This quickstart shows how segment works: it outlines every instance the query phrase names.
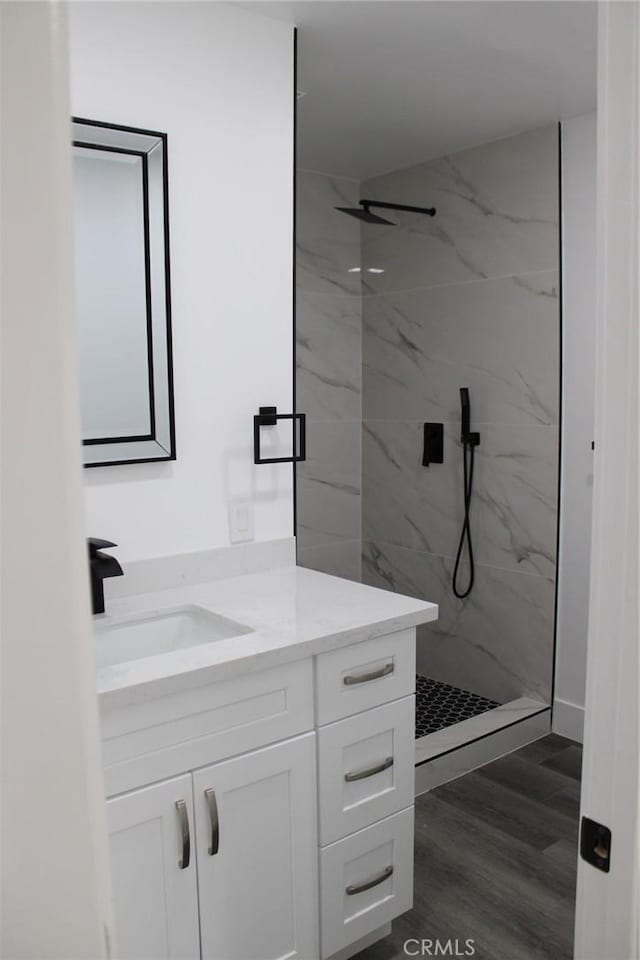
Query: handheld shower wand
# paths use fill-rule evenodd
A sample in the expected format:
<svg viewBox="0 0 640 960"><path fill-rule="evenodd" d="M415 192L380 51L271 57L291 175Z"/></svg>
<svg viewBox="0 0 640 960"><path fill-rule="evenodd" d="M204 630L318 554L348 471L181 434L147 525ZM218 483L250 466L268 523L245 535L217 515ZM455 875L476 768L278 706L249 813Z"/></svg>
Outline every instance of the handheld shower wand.
<svg viewBox="0 0 640 960"><path fill-rule="evenodd" d="M472 541L470 527L470 509L473 485L474 457L475 448L480 442L480 433L471 431L471 417L469 391L467 387L460 387L461 416L461 442L463 446L463 485L464 507L464 520L456 557L452 581L453 592L457 598L464 599L470 594L474 584L475 573ZM458 584L459 570L464 549L466 543L470 570L468 584L464 590Z"/></svg>
<svg viewBox="0 0 640 960"><path fill-rule="evenodd" d="M461 415L461 441L463 444L470 433L470 409L469 392L468 388L464 387L460 389Z"/></svg>

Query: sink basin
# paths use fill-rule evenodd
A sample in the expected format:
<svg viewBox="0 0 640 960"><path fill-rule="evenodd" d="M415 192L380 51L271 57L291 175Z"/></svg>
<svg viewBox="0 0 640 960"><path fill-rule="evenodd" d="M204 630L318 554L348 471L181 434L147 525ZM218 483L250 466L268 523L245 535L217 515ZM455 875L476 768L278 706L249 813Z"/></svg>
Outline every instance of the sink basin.
<svg viewBox="0 0 640 960"><path fill-rule="evenodd" d="M96 665L98 669L132 661L161 655L251 633L251 628L194 605L189 605L165 611L160 614L139 614L102 624L95 624Z"/></svg>

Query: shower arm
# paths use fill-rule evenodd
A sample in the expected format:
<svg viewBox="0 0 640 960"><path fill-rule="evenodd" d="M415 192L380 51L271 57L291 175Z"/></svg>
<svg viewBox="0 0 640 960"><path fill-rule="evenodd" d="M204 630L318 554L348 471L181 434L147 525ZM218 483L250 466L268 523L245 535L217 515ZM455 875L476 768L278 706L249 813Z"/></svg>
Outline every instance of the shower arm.
<svg viewBox="0 0 640 960"><path fill-rule="evenodd" d="M434 216L436 212L435 207L425 208L414 206L363 199L358 202L366 212L371 207L375 207L380 209L384 209L425 214L429 216Z"/></svg>

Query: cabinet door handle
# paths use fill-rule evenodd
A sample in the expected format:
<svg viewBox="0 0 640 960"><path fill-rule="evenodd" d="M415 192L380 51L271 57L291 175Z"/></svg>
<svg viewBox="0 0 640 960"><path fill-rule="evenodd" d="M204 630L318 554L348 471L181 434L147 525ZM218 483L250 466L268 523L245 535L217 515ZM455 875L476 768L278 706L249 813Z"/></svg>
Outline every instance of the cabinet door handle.
<svg viewBox="0 0 640 960"><path fill-rule="evenodd" d="M344 778L346 782L351 782L373 776L387 769L393 765L394 761L393 757L389 755L385 760L374 766L357 772L350 772L345 774Z"/></svg>
<svg viewBox="0 0 640 960"><path fill-rule="evenodd" d="M346 894L350 896L366 891L382 883L392 875L394 869L392 865L388 865L385 869L379 876L369 881L356 885L350 885L346 887Z"/></svg>
<svg viewBox="0 0 640 960"><path fill-rule="evenodd" d="M207 803L210 821L211 831L211 841L208 852L211 857L218 852L219 846L219 821L217 803L214 788L209 788L204 791L205 798Z"/></svg>
<svg viewBox="0 0 640 960"><path fill-rule="evenodd" d="M345 685L351 685L368 682L378 679L393 673L394 669L394 665L392 661L381 668L369 673L355 676L351 675L344 676L343 681Z"/></svg>
<svg viewBox="0 0 640 960"><path fill-rule="evenodd" d="M181 833L182 847L182 856L179 862L179 868L183 870L188 868L190 861L190 831L187 806L185 800L176 800L175 805L178 815Z"/></svg>

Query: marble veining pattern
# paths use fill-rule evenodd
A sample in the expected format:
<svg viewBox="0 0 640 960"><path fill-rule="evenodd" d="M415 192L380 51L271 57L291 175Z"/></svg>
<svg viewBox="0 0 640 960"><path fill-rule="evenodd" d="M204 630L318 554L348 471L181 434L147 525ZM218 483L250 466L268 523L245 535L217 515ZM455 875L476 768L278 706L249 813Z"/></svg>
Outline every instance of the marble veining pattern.
<svg viewBox="0 0 640 960"><path fill-rule="evenodd" d="M297 172L296 282L299 289L309 292L348 295L359 297L361 292L360 272L348 272L355 267L360 267L360 231L358 221L337 211L336 206L355 206L359 198L359 184L354 181L301 170Z"/></svg>
<svg viewBox="0 0 640 960"><path fill-rule="evenodd" d="M493 565L553 577L555 570L557 493L557 461L558 431L556 427L535 426L523 427L490 423L477 425L481 433L481 443L475 452L474 475L474 497L470 514L476 560ZM363 539L378 540L454 558L464 516L461 492L463 479L459 424L446 424L444 431L444 464L422 466L423 423L419 421L366 420L363 424Z"/></svg>
<svg viewBox="0 0 640 960"><path fill-rule="evenodd" d="M107 613L93 620L102 627L139 614L158 616L184 605L196 605L247 626L252 632L107 667L97 670L97 689L102 709L125 703L143 702L153 696L253 672L428 622L436 616L438 610L433 604L398 596L292 565L278 569L196 584L187 584L184 577L175 578L181 585L113 600Z"/></svg>
<svg viewBox="0 0 640 960"><path fill-rule="evenodd" d="M361 429L359 421L332 421L311 421L308 425L307 445L309 450L307 460L299 465L297 474L298 534L301 550L341 540L360 540L361 508L360 500L361 468Z"/></svg>
<svg viewBox="0 0 640 960"><path fill-rule="evenodd" d="M363 478L362 483L363 581L440 603L439 621L420 630L418 672L500 702L524 696L548 703L551 692L556 554L559 398L558 128L548 127L392 173L363 185L364 194L401 203L437 206L436 218L394 213L395 227L363 226ZM471 522L477 564L475 589L466 601L455 599L451 587L453 564L463 518L459 386L470 387L474 426L482 435L476 458ZM444 422L444 464L422 467L422 426L425 421ZM367 273L369 265L383 272Z"/></svg>
<svg viewBox="0 0 640 960"><path fill-rule="evenodd" d="M363 406L366 419L410 419L459 421L459 385L470 387L477 423L557 424L559 411L559 382L557 358L559 349L559 280L557 270L510 278L421 289L363 298Z"/></svg>
<svg viewBox="0 0 640 960"><path fill-rule="evenodd" d="M296 365L297 391L300 409L304 409L309 419L328 420L360 420L362 384L361 361L361 306L359 298L308 293L298 289L296 311Z"/></svg>
<svg viewBox="0 0 640 960"><path fill-rule="evenodd" d="M413 214L393 214L397 227L363 226L363 266L384 267L384 274L363 274L363 291L376 293L556 269L558 258L558 135L556 126L537 130L392 173L366 182L366 192L369 197L403 203L437 207L434 219Z"/></svg>
<svg viewBox="0 0 640 960"><path fill-rule="evenodd" d="M359 197L359 185L353 181L300 170L298 176L297 282L296 299L296 409L307 414L307 460L297 466L297 560L300 565L358 581L361 573L361 495L362 327L360 269L360 231L358 222L336 211L334 206L355 206Z"/></svg>
<svg viewBox="0 0 640 960"><path fill-rule="evenodd" d="M469 598L459 601L451 591L452 559L379 542L364 542L363 547L363 580L370 584L415 597L433 597L439 607L438 622L419 630L417 663L419 673L472 691L503 703L525 695L549 703L553 662L554 582L549 578L518 573L482 564L476 564L476 584Z"/></svg>

